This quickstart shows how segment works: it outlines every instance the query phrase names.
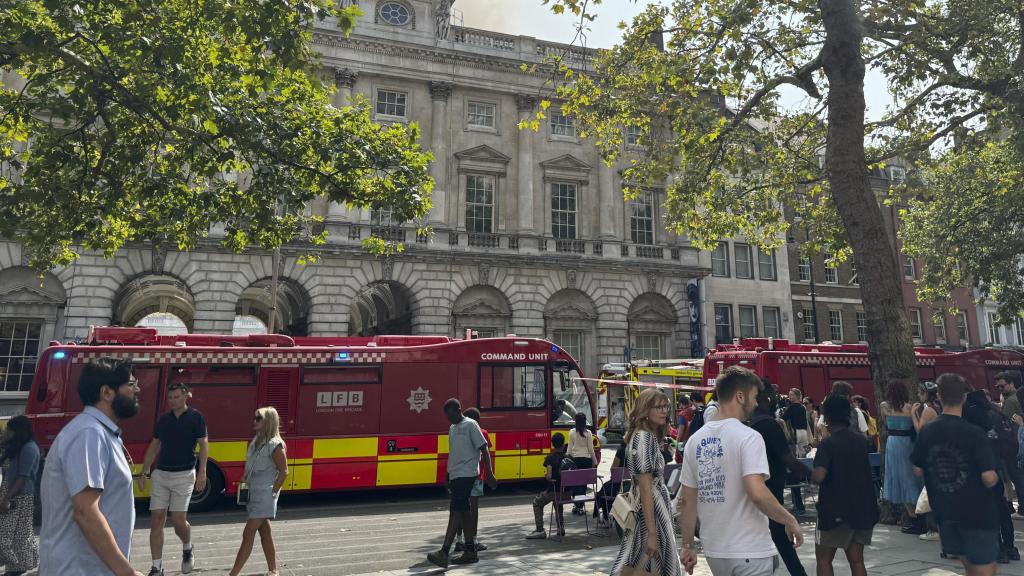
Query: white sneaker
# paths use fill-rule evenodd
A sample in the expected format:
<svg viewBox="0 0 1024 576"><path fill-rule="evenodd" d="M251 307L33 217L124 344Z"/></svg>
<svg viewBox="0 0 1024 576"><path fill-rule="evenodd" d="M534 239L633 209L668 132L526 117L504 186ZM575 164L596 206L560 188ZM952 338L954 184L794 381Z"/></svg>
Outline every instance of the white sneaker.
<svg viewBox="0 0 1024 576"><path fill-rule="evenodd" d="M547 536L545 530L541 529L542 530L535 530L531 532L524 537L527 539L545 539Z"/></svg>
<svg viewBox="0 0 1024 576"><path fill-rule="evenodd" d="M922 541L938 541L940 538L938 532L931 531L920 535L919 538Z"/></svg>

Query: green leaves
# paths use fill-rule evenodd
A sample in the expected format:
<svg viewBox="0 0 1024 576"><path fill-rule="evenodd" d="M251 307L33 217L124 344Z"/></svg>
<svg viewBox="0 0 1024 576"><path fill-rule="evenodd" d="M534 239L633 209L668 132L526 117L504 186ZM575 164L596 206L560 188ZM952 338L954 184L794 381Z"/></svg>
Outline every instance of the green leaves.
<svg viewBox="0 0 1024 576"><path fill-rule="evenodd" d="M1 4L0 27L13 42L0 43L0 61L24 81L0 88L0 174L0 193L5 209L0 215L0 235L24 241L40 269L66 264L76 258L75 245L112 255L127 242L152 240L192 249L216 223L225 227L224 245L234 250L299 241L314 245L324 241L306 207L318 196L360 207L389 206L398 220L415 221L429 212L431 183L426 170L431 157L418 149L419 128L373 124L367 102L360 100L341 111L330 106L328 89L319 81L309 24L333 15L348 32L359 9L335 6L333 1L190 0L95 2L84 6L33 0Z"/></svg>

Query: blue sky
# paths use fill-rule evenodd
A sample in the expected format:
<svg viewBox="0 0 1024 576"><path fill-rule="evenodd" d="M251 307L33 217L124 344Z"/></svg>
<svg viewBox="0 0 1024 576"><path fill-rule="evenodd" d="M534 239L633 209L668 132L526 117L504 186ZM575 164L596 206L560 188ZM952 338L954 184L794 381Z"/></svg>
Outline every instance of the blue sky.
<svg viewBox="0 0 1024 576"><path fill-rule="evenodd" d="M453 6L456 24L461 17L465 26L516 35L522 35L560 42L571 42L575 33L575 19L569 14L554 15L547 6L543 6L540 0L456 0ZM621 32L617 26L620 21L629 21L652 2L648 0L606 0L596 8L597 20L590 24L592 29L586 42L589 47L610 47L620 40ZM884 78L876 72L869 71L865 89L869 120L879 119L891 101ZM794 89L783 93L783 104L796 105L802 93Z"/></svg>

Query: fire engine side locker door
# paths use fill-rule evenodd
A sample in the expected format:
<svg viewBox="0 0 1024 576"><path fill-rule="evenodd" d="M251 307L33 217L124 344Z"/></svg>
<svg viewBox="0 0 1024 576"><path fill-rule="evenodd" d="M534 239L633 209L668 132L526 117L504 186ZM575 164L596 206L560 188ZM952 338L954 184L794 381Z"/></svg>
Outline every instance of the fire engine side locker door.
<svg viewBox="0 0 1024 576"><path fill-rule="evenodd" d="M259 367L259 406L275 407L280 419L280 431L287 443L290 434L294 431L296 415L296 401L300 371L298 365L281 365L272 367L264 366ZM308 488L311 474L312 455L295 450L300 447L293 442L288 444L286 451L289 462L289 473L284 486L285 489Z"/></svg>

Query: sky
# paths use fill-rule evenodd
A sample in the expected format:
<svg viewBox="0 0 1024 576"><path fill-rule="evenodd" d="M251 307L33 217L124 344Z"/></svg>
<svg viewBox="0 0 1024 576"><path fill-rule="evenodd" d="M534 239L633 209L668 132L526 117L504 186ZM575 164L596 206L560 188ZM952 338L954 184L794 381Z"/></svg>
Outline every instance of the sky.
<svg viewBox="0 0 1024 576"><path fill-rule="evenodd" d="M530 36L546 40L567 43L574 39L576 18L569 14L555 15L539 0L456 0L453 6L454 22L467 27L500 32L507 34ZM630 20L652 2L648 0L606 0L596 8L597 19L593 22L587 40L587 47L607 48L616 44L621 38L622 31L618 29L618 22ZM877 72L869 70L865 87L868 121L880 118L891 101L884 77ZM796 107L803 94L794 88L783 90L782 104Z"/></svg>

